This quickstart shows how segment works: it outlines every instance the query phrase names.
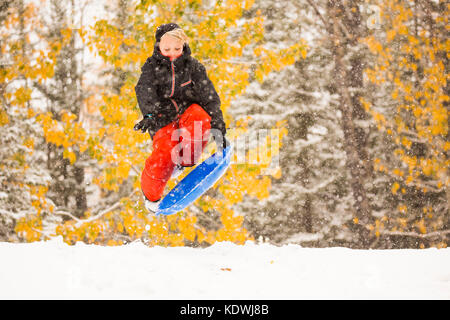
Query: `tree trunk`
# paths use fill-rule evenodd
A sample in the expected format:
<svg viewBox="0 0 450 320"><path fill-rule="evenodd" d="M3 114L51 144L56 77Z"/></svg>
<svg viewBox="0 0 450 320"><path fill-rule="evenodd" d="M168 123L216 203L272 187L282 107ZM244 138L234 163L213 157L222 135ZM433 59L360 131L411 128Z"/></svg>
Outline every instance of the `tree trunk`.
<svg viewBox="0 0 450 320"><path fill-rule="evenodd" d="M365 117L357 96L352 97L349 90L353 85L361 86L362 82L362 68L360 59L354 59L350 65L345 62L344 57L351 44L355 45L358 37L358 25L354 22L358 20L349 20L347 15L347 24L342 17L345 8L339 5L337 1L328 1L328 13L329 17L328 21L332 22L331 28L329 28L335 65L335 83L337 92L339 96L339 109L341 112L341 124L344 135L344 149L346 153L346 166L348 170L351 188L353 195L354 204L355 230L357 230L359 245L366 248L369 246L370 241L369 237L370 233L366 227L370 222L371 211L364 184L365 177L367 176L366 168L367 156L365 145L365 133L361 128L357 128L354 120ZM346 38L342 33L344 29L348 33ZM357 7L355 3L353 7Z"/></svg>
<svg viewBox="0 0 450 320"><path fill-rule="evenodd" d="M54 82L46 86L35 82L36 88L42 92L50 101L50 109L55 120L61 121L61 110L67 110L77 117L76 121L79 121L82 103L83 103L83 90L81 81L83 70L80 70L80 63L78 60L78 54L81 50L76 47L75 38L76 34L74 31L69 42L62 48L56 62L55 71ZM48 159L48 168L52 177L52 182L50 186L51 196L52 200L59 206L63 207L62 209L70 211L77 217L82 217L87 209L87 195L84 181L85 175L82 156L75 144L72 151L76 153L76 161L72 164L69 160L64 158L64 148L48 143L47 149ZM57 1L52 1L53 14L51 23L48 27L49 31L48 37L54 41L58 41L62 43L62 37L61 30L69 25L75 25L73 18L75 14L75 4L74 0L67 1L71 8L69 10L65 5L68 3Z"/></svg>

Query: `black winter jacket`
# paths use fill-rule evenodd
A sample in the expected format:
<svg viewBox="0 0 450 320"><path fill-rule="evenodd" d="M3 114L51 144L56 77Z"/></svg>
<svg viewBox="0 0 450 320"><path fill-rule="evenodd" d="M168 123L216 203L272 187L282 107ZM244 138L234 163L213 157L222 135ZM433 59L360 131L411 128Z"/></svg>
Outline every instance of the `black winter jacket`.
<svg viewBox="0 0 450 320"><path fill-rule="evenodd" d="M182 55L171 62L170 58L162 55L159 49L159 43L155 43L153 55L147 59L145 63L141 69L142 73L136 86L135 90L140 110L144 116L151 113L153 120L149 132L152 137L161 128L176 120L178 116L185 112L188 107L193 103L199 104L211 117L211 127L225 132L225 125L220 107L221 102L212 82L208 77L204 66L197 60L191 56L191 51L188 44L184 44Z"/></svg>

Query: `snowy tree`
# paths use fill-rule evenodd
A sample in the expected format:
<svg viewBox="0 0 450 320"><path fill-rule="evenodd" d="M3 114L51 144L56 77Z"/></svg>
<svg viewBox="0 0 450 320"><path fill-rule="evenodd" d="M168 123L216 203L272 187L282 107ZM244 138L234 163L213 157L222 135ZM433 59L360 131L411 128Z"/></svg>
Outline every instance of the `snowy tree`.
<svg viewBox="0 0 450 320"><path fill-rule="evenodd" d="M383 18L381 27L366 37L365 42L370 49L374 62L366 71L367 77L372 89L364 102L366 108L376 122L384 148L374 155L379 185L384 185L385 193L378 195L378 218L372 226L382 247L408 247L445 246L448 241L449 228L448 153L448 83L446 79L448 72L448 51L445 44L448 40L445 27L448 22L448 5L442 1L377 1L377 5Z"/></svg>
<svg viewBox="0 0 450 320"><path fill-rule="evenodd" d="M2 2L2 13L0 17L0 51L5 53L0 60L0 166L0 240L7 241L16 241L21 239L36 240L42 237L42 222L37 216L44 216L49 214L46 204L50 201L46 195L47 187L50 177L45 166L45 155L35 147L42 137L31 106L33 99L30 78L40 76L30 65L31 57L36 53L29 35L33 30L33 24L37 22L36 9L32 4L26 4L21 0L16 1Z"/></svg>
<svg viewBox="0 0 450 320"><path fill-rule="evenodd" d="M245 213L247 225L257 238L262 237L275 242L283 242L300 233L317 233L321 228L319 224L323 223L318 215L322 212L324 218L330 210L325 209L330 203L315 208L315 202L320 202L318 197L320 193L330 189L333 184L338 184L341 179L338 171L343 154L329 147L339 145L339 129L330 104L335 98L327 92L326 84L318 74L327 73L328 63L324 57L326 53L316 48L313 42L319 33L312 18L307 16L307 6L293 1L257 1L255 10L260 9L265 16L266 46L278 48L299 40L303 37L308 40L308 54L305 60L300 60L279 73L273 73L262 83L254 81L243 96L233 102L233 115L237 118L250 117L251 132L269 128L278 121L287 120L288 135L284 139L279 161L282 175L279 179L273 179L269 199L262 201L249 198L239 208ZM322 179L326 174L330 178L326 180ZM313 170L317 167L323 170Z"/></svg>
<svg viewBox="0 0 450 320"><path fill-rule="evenodd" d="M268 45L283 46L287 42L303 37L308 39L309 52L307 58L279 74L273 74L264 84L253 83L244 98L236 101L236 114L254 117L254 130L268 125L268 121L287 119L289 133L282 150L281 167L284 175L273 183L272 196L266 202L249 201L243 209L248 219L249 229L270 240L277 242L303 241L318 245L325 245L341 243L358 243L364 236L355 237L344 225L349 221L351 227L356 216L370 216L367 197L363 192L366 187L362 181L367 175L368 162L366 148L367 131L364 127L366 116L357 97L362 91L362 45L357 44L358 34L343 41L348 34L341 35L339 46L334 42L334 30L329 28L328 22L332 17L325 18L327 2L301 3L294 1L259 1L258 5L267 16L266 25ZM356 22L337 17L340 24L347 23L346 28L358 31L358 25L352 26ZM342 108L344 95L347 100L349 112ZM344 77L338 73L344 66L348 72ZM345 57L335 58L345 50ZM352 129L350 140L349 125Z"/></svg>
<svg viewBox="0 0 450 320"><path fill-rule="evenodd" d="M34 85L47 100L46 115L61 126L68 127L80 122L83 101L87 96L82 87L83 70L81 64L80 54L83 50L80 46L80 42L76 42L77 36L75 25L76 9L74 1L51 1L42 13L44 25L41 35L43 41L59 53L55 56L54 76L45 82L34 81ZM47 157L46 162L52 178L49 190L49 196L60 210L71 212L76 216L82 217L87 209L87 200L85 178L85 168L90 165L80 151L77 142L70 145L63 143L59 145L50 140L47 134L47 140L44 147Z"/></svg>
<svg viewBox="0 0 450 320"><path fill-rule="evenodd" d="M329 35L334 64L335 84L335 90L339 97L338 109L341 113L340 125L343 131L343 148L346 154L346 165L349 184L353 199L353 222L347 225L357 233L358 246L368 247L372 241L367 227L372 221L372 211L368 195L367 178L371 168L367 151L367 140L368 132L359 124L368 118L359 98L363 93L363 46L359 41L365 34L366 29L363 23L360 8L362 1L336 1L332 0L326 2L326 15L323 17L312 1L308 1L322 20Z"/></svg>

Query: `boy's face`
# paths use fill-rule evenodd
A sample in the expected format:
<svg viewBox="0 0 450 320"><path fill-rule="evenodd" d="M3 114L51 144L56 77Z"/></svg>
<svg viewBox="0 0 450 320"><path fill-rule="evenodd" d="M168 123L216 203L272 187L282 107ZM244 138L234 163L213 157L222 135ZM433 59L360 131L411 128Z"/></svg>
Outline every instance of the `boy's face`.
<svg viewBox="0 0 450 320"><path fill-rule="evenodd" d="M171 58L171 60L177 58L182 55L183 51L183 42L169 35L163 35L160 41L159 47L161 52L163 55Z"/></svg>

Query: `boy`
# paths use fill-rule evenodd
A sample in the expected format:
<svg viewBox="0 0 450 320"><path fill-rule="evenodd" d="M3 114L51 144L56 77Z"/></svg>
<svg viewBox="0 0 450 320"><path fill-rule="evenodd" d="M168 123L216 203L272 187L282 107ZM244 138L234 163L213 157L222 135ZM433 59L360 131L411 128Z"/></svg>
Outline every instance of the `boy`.
<svg viewBox="0 0 450 320"><path fill-rule="evenodd" d="M220 106L220 99L202 64L191 56L191 51L187 42L187 37L182 29L176 23L171 23L158 26L155 36L156 40L153 55L148 58L141 70L141 75L135 89L139 107L144 117L133 129L137 130L148 131L153 140L153 152L146 161L141 177L141 188L145 197L145 205L147 209L154 212L158 206L165 187L170 178L179 174L183 168L195 165L208 141L210 129L215 129L221 133L223 142L225 143L226 128Z"/></svg>

